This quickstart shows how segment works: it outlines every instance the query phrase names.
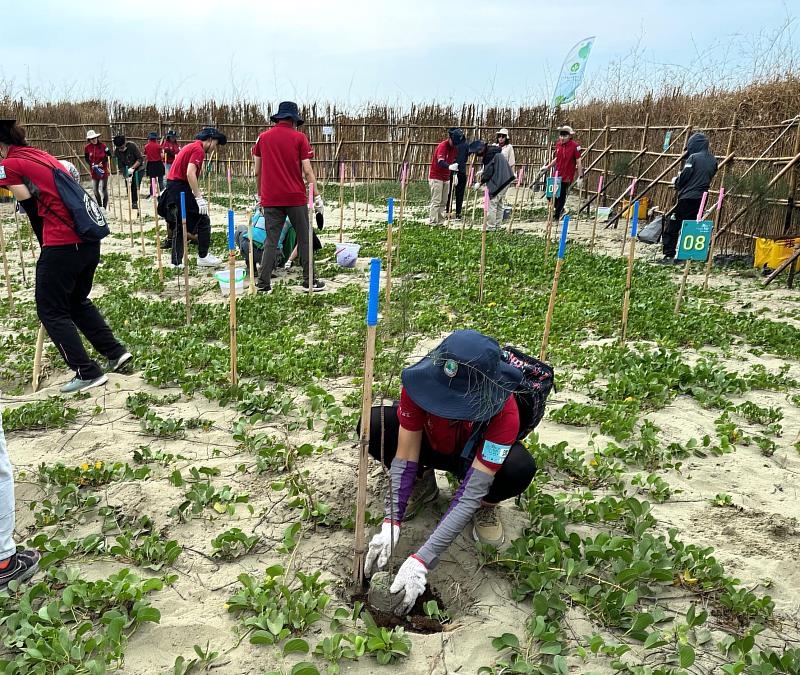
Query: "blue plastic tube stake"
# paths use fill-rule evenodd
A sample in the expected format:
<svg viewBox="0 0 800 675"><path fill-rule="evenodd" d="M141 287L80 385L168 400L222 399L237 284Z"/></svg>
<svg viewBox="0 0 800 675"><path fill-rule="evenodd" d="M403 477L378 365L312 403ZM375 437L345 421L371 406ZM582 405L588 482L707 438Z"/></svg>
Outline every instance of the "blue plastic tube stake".
<svg viewBox="0 0 800 675"><path fill-rule="evenodd" d="M388 223L391 224L393 223L393 215L394 199L395 198L391 197L388 200Z"/></svg>
<svg viewBox="0 0 800 675"><path fill-rule="evenodd" d="M567 237L567 233L569 221L569 215L565 215L563 221L561 236L559 245L558 256L559 260L564 258Z"/></svg>
<svg viewBox="0 0 800 675"><path fill-rule="evenodd" d="M234 250L234 211L230 208L228 211L228 250L230 251Z"/></svg>
<svg viewBox="0 0 800 675"><path fill-rule="evenodd" d="M378 315L380 276L381 259L372 257L370 265L370 277L367 316L367 326L376 326L378 322Z"/></svg>

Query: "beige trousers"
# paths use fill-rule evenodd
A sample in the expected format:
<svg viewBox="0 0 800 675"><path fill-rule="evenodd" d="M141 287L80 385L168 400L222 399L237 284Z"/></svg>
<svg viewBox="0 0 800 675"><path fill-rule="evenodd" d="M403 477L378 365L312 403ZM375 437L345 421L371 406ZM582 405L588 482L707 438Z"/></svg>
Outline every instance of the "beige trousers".
<svg viewBox="0 0 800 675"><path fill-rule="evenodd" d="M431 191L431 198L429 218L429 224L439 224L445 222L446 212L446 206L449 186L449 182L432 179L428 179Z"/></svg>
<svg viewBox="0 0 800 675"><path fill-rule="evenodd" d="M509 188L507 186L493 198L489 202L489 206L487 224L487 228L499 228L502 226L503 220L504 198Z"/></svg>

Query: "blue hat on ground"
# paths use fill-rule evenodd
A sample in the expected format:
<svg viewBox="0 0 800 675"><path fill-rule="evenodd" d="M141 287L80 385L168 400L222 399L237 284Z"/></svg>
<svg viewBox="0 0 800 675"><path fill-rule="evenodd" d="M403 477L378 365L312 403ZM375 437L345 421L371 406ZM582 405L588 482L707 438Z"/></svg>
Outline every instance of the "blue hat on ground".
<svg viewBox="0 0 800 675"><path fill-rule="evenodd" d="M204 127L195 137L195 139L203 141L208 140L217 140L221 146L227 143L227 136L214 127Z"/></svg>
<svg viewBox="0 0 800 675"><path fill-rule="evenodd" d="M449 420L486 421L498 414L522 380L522 371L504 362L501 357L501 350L497 341L474 330L457 330L443 340L441 344L416 364L403 370L401 376L402 383L406 391L414 402L429 413Z"/></svg>
<svg viewBox="0 0 800 675"><path fill-rule="evenodd" d="M158 140L159 136L158 136L157 132L152 132L152 131L148 133L148 140Z"/></svg>
<svg viewBox="0 0 800 675"><path fill-rule="evenodd" d="M303 125L304 121L300 116L298 107L296 103L289 101L284 101L279 104L279 107L277 112L270 116L270 121L277 122L284 119L292 119L298 127Z"/></svg>

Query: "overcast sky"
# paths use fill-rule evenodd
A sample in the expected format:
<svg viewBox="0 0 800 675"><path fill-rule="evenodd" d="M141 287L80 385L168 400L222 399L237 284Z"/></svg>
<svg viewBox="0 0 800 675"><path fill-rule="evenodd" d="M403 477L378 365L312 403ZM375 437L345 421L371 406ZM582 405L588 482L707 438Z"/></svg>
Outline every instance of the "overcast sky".
<svg viewBox="0 0 800 675"><path fill-rule="evenodd" d="M576 41L595 34L597 40L589 61L583 96L601 90L602 76L618 61L628 73L634 61L642 79L667 67L678 71L711 65L721 75L742 79L762 55L775 60L776 52L798 42L799 0L576 0L556 2L497 0L451 2L443 0L335 0L302 2L179 0L158 3L108 0L30 0L16 4L4 22L0 76L4 91L20 97L31 91L39 98L79 98L102 96L127 102L171 104L207 98L220 101L241 97L264 102L290 98L302 103L327 100L352 107L369 100L388 103L441 102L518 105L549 100L564 55Z"/></svg>

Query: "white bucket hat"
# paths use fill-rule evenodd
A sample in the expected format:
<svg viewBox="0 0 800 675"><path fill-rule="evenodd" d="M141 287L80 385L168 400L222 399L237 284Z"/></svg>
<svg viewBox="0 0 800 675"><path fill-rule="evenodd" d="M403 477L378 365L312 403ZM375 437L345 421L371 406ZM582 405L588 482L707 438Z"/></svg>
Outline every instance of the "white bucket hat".
<svg viewBox="0 0 800 675"><path fill-rule="evenodd" d="M569 135L574 135L574 131L572 127L568 125L564 125L559 127L558 126L558 131L561 132L565 131L569 133Z"/></svg>
<svg viewBox="0 0 800 675"><path fill-rule="evenodd" d="M86 140L91 140L95 138L99 138L100 137L99 133L93 130L89 130L86 134Z"/></svg>
<svg viewBox="0 0 800 675"><path fill-rule="evenodd" d="M504 135L507 137L509 136L509 132L507 128L501 128L497 133L496 135Z"/></svg>

